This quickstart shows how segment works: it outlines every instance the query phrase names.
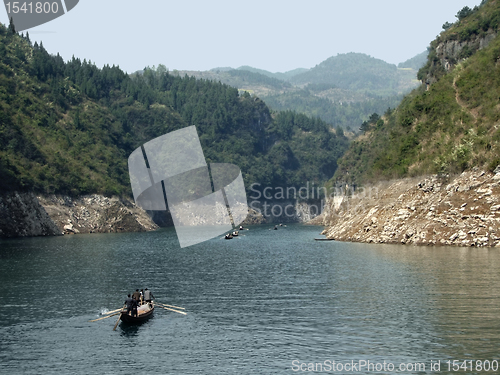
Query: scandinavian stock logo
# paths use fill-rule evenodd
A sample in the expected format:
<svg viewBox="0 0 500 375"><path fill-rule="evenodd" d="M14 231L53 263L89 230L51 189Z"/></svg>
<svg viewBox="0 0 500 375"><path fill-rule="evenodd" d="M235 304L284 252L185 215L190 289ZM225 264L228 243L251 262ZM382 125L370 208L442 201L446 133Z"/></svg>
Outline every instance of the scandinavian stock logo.
<svg viewBox="0 0 500 375"><path fill-rule="evenodd" d="M8 14L9 20L12 19L16 31L19 32L51 21L63 15L73 9L78 4L79 0L75 0L29 1L17 1L3 0Z"/></svg>
<svg viewBox="0 0 500 375"><path fill-rule="evenodd" d="M146 143L132 152L128 159L128 163L131 185L136 204L146 210L167 210L167 204L172 217L181 248L200 243L229 231L244 221L248 213L247 199L241 171L236 165L224 163L211 163L207 165L195 126L190 126L161 136Z"/></svg>

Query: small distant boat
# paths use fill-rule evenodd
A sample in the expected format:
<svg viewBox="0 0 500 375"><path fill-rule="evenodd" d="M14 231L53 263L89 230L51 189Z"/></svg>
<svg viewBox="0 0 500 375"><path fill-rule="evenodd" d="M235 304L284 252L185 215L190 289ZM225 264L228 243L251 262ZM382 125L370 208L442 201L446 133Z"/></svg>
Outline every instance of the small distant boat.
<svg viewBox="0 0 500 375"><path fill-rule="evenodd" d="M315 241L332 241L335 239L331 238L314 238Z"/></svg>
<svg viewBox="0 0 500 375"><path fill-rule="evenodd" d="M149 319L153 315L155 307L154 302L146 303L137 307L137 316L134 316L127 314L127 310L125 309L122 310L120 316L120 320L128 324L138 324L143 322Z"/></svg>

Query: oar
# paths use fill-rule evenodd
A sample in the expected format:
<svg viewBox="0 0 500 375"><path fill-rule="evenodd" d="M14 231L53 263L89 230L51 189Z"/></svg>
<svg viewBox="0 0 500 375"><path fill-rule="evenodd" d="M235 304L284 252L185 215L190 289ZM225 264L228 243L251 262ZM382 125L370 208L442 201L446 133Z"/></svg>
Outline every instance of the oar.
<svg viewBox="0 0 500 375"><path fill-rule="evenodd" d="M157 304L164 306L171 307L179 309L185 310L185 308L171 305L159 303L160 302L154 302Z"/></svg>
<svg viewBox="0 0 500 375"><path fill-rule="evenodd" d="M179 313L184 315L188 315L187 314L186 312L179 311L165 307L164 307L160 305L158 306L167 310Z"/></svg>
<svg viewBox="0 0 500 375"><path fill-rule="evenodd" d="M116 330L117 327L121 318L121 316L122 312L120 311L118 319L115 324L114 329L113 327L113 331ZM127 305L125 304L122 309Z"/></svg>
<svg viewBox="0 0 500 375"><path fill-rule="evenodd" d="M121 312L117 312L117 313L112 314L108 316L92 320L88 321L91 322L95 322L101 320L106 319L113 316L120 314L121 314Z"/></svg>
<svg viewBox="0 0 500 375"><path fill-rule="evenodd" d="M108 312L101 314L104 315L111 314L122 310L124 308L120 308L115 310L109 311Z"/></svg>
<svg viewBox="0 0 500 375"><path fill-rule="evenodd" d="M165 307L169 307L178 309L185 310L185 308L172 305L165 304L157 302L155 303Z"/></svg>

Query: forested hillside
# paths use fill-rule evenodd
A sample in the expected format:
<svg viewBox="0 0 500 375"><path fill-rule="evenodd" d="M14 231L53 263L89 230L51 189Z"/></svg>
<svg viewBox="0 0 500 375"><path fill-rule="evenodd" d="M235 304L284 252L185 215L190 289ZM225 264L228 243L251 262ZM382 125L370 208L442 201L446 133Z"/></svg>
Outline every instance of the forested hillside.
<svg viewBox="0 0 500 375"><path fill-rule="evenodd" d="M361 93L355 91L343 90L330 86L315 84L309 84L303 88L279 94L264 96L263 99L270 107L276 110L292 110L311 116L317 116L335 128L340 128L356 132L359 130L360 124L368 118L369 114L382 112L390 108L394 108L399 104L403 97L402 95L387 97L369 97Z"/></svg>
<svg viewBox="0 0 500 375"><path fill-rule="evenodd" d="M456 173L475 166L493 169L500 163L500 106L500 40L498 33L500 22L500 0L488 0L473 9L465 7L457 13L457 21L453 24L446 23L440 36L431 43L427 64L417 74L424 84L407 96L395 111L389 111L381 118L376 117L364 125L365 134L352 143L347 153L341 160L334 181L345 181L364 182L386 178L420 175L428 173Z"/></svg>
<svg viewBox="0 0 500 375"><path fill-rule="evenodd" d="M47 193L62 193L74 195L97 193L122 195L130 193L127 158L134 149L150 139L189 125L196 125L207 161L236 163L242 170L246 185L257 182L265 186L300 186L307 181L321 183L332 176L337 166L336 162L347 147L347 140L341 133L337 134L323 121L292 112L277 113L273 115L262 101L248 93L240 95L237 89L221 83L169 74L165 67L147 68L141 74L127 75L117 66L98 68L92 62L75 58L65 63L59 55L49 54L42 45L32 44L27 36L20 36L11 30L0 24L0 169L0 191L25 190Z"/></svg>

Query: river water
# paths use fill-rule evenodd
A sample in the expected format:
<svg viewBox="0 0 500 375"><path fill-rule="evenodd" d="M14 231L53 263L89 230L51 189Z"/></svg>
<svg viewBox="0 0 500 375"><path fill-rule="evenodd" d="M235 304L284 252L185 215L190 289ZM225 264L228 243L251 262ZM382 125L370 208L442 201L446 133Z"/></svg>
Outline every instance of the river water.
<svg viewBox="0 0 500 375"><path fill-rule="evenodd" d="M254 226L233 240L214 239L181 250L173 228L144 233L100 234L6 240L0 241L0 312L1 316L0 373L12 374L285 374L317 371L343 373L467 374L500 372L481 370L480 360L494 369L500 358L500 249L487 249L354 244L331 241L314 241L322 227L290 225L275 231L268 226ZM139 326L119 325L116 331L112 330L117 317L90 323L104 312L121 307L128 292L146 287L152 290L158 301L186 308L187 316L157 308L153 318Z"/></svg>

